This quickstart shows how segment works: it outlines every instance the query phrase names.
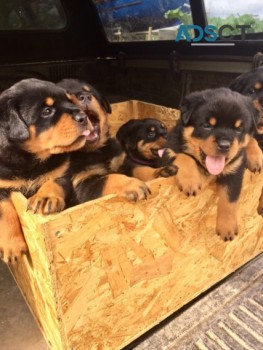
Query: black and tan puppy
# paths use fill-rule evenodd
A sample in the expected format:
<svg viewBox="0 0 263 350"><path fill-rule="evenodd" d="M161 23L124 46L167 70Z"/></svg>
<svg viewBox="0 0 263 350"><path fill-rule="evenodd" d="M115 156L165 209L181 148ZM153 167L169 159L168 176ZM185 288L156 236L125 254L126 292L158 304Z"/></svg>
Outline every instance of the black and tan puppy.
<svg viewBox="0 0 263 350"><path fill-rule="evenodd" d="M262 160L263 138L263 67L260 67L247 72L240 75L231 83L230 88L235 91L237 91L245 95L250 96L253 101L255 106L259 112L259 120L258 118L256 133L254 137L250 142L247 148L247 157L250 170L255 171L260 171L262 167ZM263 216L263 189L259 201L258 209L258 213Z"/></svg>
<svg viewBox="0 0 263 350"><path fill-rule="evenodd" d="M234 91L236 91L242 94L250 97L253 101L255 107L258 111L259 117L257 122L257 126L254 138L251 139L246 149L248 166L249 169L254 172L261 171L262 167L262 160L263 138L263 67L260 67L240 75L230 84L230 88Z"/></svg>
<svg viewBox="0 0 263 350"><path fill-rule="evenodd" d="M146 118L144 119L131 119L120 127L116 135L117 139L119 140L126 154L124 161L119 170L121 172L129 176L133 176L144 181L148 181L160 177L168 177L176 174L178 168L172 165L162 166L162 161L167 142L167 128L161 121L151 118Z"/></svg>
<svg viewBox="0 0 263 350"><path fill-rule="evenodd" d="M247 72L240 75L231 83L229 87L234 91L240 92L241 94L252 97L252 99L259 103L261 112L259 116L258 125L258 131L263 134L263 67L259 67Z"/></svg>
<svg viewBox="0 0 263 350"><path fill-rule="evenodd" d="M35 79L27 79L19 82L3 92L0 97L0 188L0 258L6 262L15 262L27 249L16 212L9 197L12 191L20 191L28 198L28 209L36 213L48 214L60 211L65 207L70 186L70 180L68 173L70 163L68 153L83 147L93 132L93 128L85 113L72 103L65 91L52 83Z"/></svg>
<svg viewBox="0 0 263 350"><path fill-rule="evenodd" d="M168 146L178 154L174 163L179 167L177 178L179 188L189 195L193 195L199 191L204 177L217 182L219 198L217 214L216 231L224 240L232 240L238 232L237 221L237 206L242 184L243 175L246 165L245 148L249 142L254 129L254 109L251 99L227 88L219 88L212 90L206 90L192 93L186 97L181 106L181 117L179 123L171 132L168 137Z"/></svg>
<svg viewBox="0 0 263 350"><path fill-rule="evenodd" d="M111 111L110 106L106 99L99 94L93 87L85 82L73 79L64 79L57 84L64 88L71 96L77 105L85 111L92 123L94 128L92 135L93 139L85 145L82 149L71 154L72 183L74 188L75 198L72 198L72 205L100 197L109 194L116 194L133 201L146 198L149 194L149 190L146 184L138 179L129 177L123 174L118 173L119 168L123 162L125 155L119 142L114 138L110 137L108 119L108 115Z"/></svg>

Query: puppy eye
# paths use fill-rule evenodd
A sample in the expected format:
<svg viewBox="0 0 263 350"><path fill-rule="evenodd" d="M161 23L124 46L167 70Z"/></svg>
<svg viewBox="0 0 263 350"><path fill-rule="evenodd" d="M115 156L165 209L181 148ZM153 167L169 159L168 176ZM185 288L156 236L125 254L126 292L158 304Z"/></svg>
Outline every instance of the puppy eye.
<svg viewBox="0 0 263 350"><path fill-rule="evenodd" d="M241 126L237 128L236 127L236 132L239 133L241 133L242 132L244 128Z"/></svg>
<svg viewBox="0 0 263 350"><path fill-rule="evenodd" d="M209 130L213 129L212 128L211 124L207 123L205 123L202 125L204 129Z"/></svg>
<svg viewBox="0 0 263 350"><path fill-rule="evenodd" d="M45 107L42 112L42 117L45 118L52 117L54 114L55 110L53 108L49 107Z"/></svg>
<svg viewBox="0 0 263 350"><path fill-rule="evenodd" d="M78 95L78 100L82 102L85 101L85 96L83 95Z"/></svg>
<svg viewBox="0 0 263 350"><path fill-rule="evenodd" d="M156 133L152 131L150 132L149 132L147 136L148 136L149 139L151 139L155 137L156 135Z"/></svg>
<svg viewBox="0 0 263 350"><path fill-rule="evenodd" d="M253 88L249 88L247 92L250 96L251 95L255 93L255 89Z"/></svg>

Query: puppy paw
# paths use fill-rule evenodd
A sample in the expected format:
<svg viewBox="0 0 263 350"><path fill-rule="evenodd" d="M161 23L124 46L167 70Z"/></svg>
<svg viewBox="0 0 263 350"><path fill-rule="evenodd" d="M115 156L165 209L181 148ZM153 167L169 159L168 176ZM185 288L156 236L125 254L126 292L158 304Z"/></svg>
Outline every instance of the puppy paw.
<svg viewBox="0 0 263 350"><path fill-rule="evenodd" d="M250 159L247 159L247 167L250 171L254 173L259 172L261 172L262 168L262 157L257 157L255 154L255 157L250 157Z"/></svg>
<svg viewBox="0 0 263 350"><path fill-rule="evenodd" d="M238 229L236 224L234 223L233 223L231 228L231 224L227 225L226 223L219 224L218 222L216 229L216 233L225 241L232 241L238 234Z"/></svg>
<svg viewBox="0 0 263 350"><path fill-rule="evenodd" d="M203 182L201 174L195 161L193 158L185 154L177 154L176 158L172 164L178 167L178 171L175 177L177 185L180 191L181 191L188 196L193 196L197 195L200 191L202 187Z"/></svg>
<svg viewBox="0 0 263 350"><path fill-rule="evenodd" d="M25 241L23 237L24 236L16 236L14 237L10 237L10 239L0 240L0 260L1 260L8 264L14 264L18 262L22 255L27 253L28 249Z"/></svg>
<svg viewBox="0 0 263 350"><path fill-rule="evenodd" d="M181 173L176 175L177 185L179 190L188 196L194 196L196 195L201 191L202 187L202 180L200 175L197 171L197 173L187 174Z"/></svg>
<svg viewBox="0 0 263 350"><path fill-rule="evenodd" d="M122 193L117 193L120 195L131 201L137 202L139 200L147 199L151 192L147 185L143 182L137 179L131 179L130 183L125 186L125 188Z"/></svg>
<svg viewBox="0 0 263 350"><path fill-rule="evenodd" d="M115 194L118 196L123 197L131 201L135 202L143 199L147 199L151 192L148 186L142 181L136 178L127 176L122 174L109 174L105 183L104 188L101 195Z"/></svg>
<svg viewBox="0 0 263 350"><path fill-rule="evenodd" d="M263 156L262 151L258 145L258 144L256 140L252 138L249 143L246 149L247 167L251 172L255 173L257 172L261 172L263 161Z"/></svg>
<svg viewBox="0 0 263 350"><path fill-rule="evenodd" d="M34 212L32 213L37 213L46 215L59 212L63 210L65 207L65 203L64 198L57 196L45 196L42 194L37 193L28 199L28 203L27 210L30 210Z"/></svg>
<svg viewBox="0 0 263 350"><path fill-rule="evenodd" d="M178 171L178 167L174 165L168 165L170 166L165 166L161 168L157 169L156 174L156 178L161 177L169 177L177 174Z"/></svg>

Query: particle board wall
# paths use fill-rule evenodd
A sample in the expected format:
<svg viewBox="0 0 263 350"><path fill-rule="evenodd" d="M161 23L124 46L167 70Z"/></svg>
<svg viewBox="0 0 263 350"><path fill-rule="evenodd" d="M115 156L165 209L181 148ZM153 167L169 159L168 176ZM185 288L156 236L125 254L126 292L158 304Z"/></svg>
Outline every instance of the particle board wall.
<svg viewBox="0 0 263 350"><path fill-rule="evenodd" d="M51 349L59 350L64 349L85 350L92 349L115 350L120 349L161 321L197 296L263 251L263 219L257 214L256 209L263 182L263 176L246 171L238 215L240 233L232 242L224 242L215 233L215 225L217 194L214 185L209 185L196 197L188 198L176 188L174 178L160 179L149 182L152 194L148 200L132 203L112 195L107 196L75 207L58 214L45 217L26 212L26 199L20 194L13 194L13 200L19 215L30 252L30 258L24 257L22 262L11 269L14 276L38 323ZM128 103L126 116L130 117L133 113L140 117L154 116L139 113L130 109L132 104L139 106L137 101ZM172 115L171 122L178 116L178 110L173 112L167 111L166 116ZM114 122L112 117L113 129L118 127L119 119ZM125 106L113 106L114 113ZM165 111L164 107L157 106L161 110Z"/></svg>

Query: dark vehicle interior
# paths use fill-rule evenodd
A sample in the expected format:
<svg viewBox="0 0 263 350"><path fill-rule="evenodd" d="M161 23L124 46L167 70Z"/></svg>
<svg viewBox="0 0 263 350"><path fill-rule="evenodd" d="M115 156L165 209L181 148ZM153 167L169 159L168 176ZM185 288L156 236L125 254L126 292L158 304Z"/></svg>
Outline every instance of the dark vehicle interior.
<svg viewBox="0 0 263 350"><path fill-rule="evenodd" d="M229 13L224 22L213 22L219 25L229 25L230 16L237 16L235 25L231 23L226 32L225 40L219 37L213 44L209 45L203 36L196 46L186 40L175 41L179 24L191 24L205 28L210 22L209 5L222 6L217 1L201 0L193 0L185 1L187 11L183 12L182 1L156 1L160 3L171 3L171 10L176 9L180 12L175 18L178 22L159 27L151 23L143 30L131 30L127 35L127 26L123 28L121 22L110 28L104 26L102 6L109 5L110 16L127 5L131 8L142 1L64 0L0 0L0 40L1 44L0 67L0 92L23 78L35 78L57 82L64 78L76 78L86 81L97 88L112 103L135 99L177 109L184 96L192 91L229 85L238 75L263 64L263 18L259 19L256 9L251 9L250 18L238 23L238 15ZM258 268L247 267L249 275L255 280L260 277ZM243 33L234 30L238 24L247 25L253 29ZM158 343L158 339L152 349L164 349L164 343ZM148 343L137 347L142 350L151 348ZM247 277L243 277L242 289L246 289ZM184 22L184 14L191 17L191 22ZM182 332L181 324L177 322L177 332ZM195 322L198 322L199 312L195 310ZM200 298L199 307L206 308ZM198 35L196 31L191 34L192 38ZM33 349L46 349L43 345ZM219 303L223 303L223 294L221 295ZM257 261L258 267L263 262ZM218 9L218 17L222 16ZM113 25L115 20L113 15L112 20ZM127 20L132 25L132 19ZM235 2L236 8L240 6ZM216 297L212 295L210 300ZM160 326L166 326L165 322ZM134 348L134 344L129 349Z"/></svg>
<svg viewBox="0 0 263 350"><path fill-rule="evenodd" d="M80 0L77 5L70 1L63 0L58 8L61 12L60 22L56 27L51 25L46 27L33 23L21 22L19 26L3 25L0 29L2 52L0 59L0 65L1 89L8 87L14 82L23 78L32 77L54 81L55 82L65 77L85 79L102 91L112 101L117 101L129 98L135 98L168 106L177 107L183 95L191 91L218 86L227 86L237 74L251 69L254 55L261 51L262 47L263 33L249 33L244 41L239 34L233 36L227 41L233 46L194 46L185 41L166 40L136 41L108 41L94 1ZM203 0L190 1L193 24L203 27L208 23ZM9 8L5 8L7 17L11 7L19 6L24 9L21 13L22 18L30 18L22 13L27 11L24 5L25 1L9 1ZM262 59L259 54L253 64L260 65Z"/></svg>

